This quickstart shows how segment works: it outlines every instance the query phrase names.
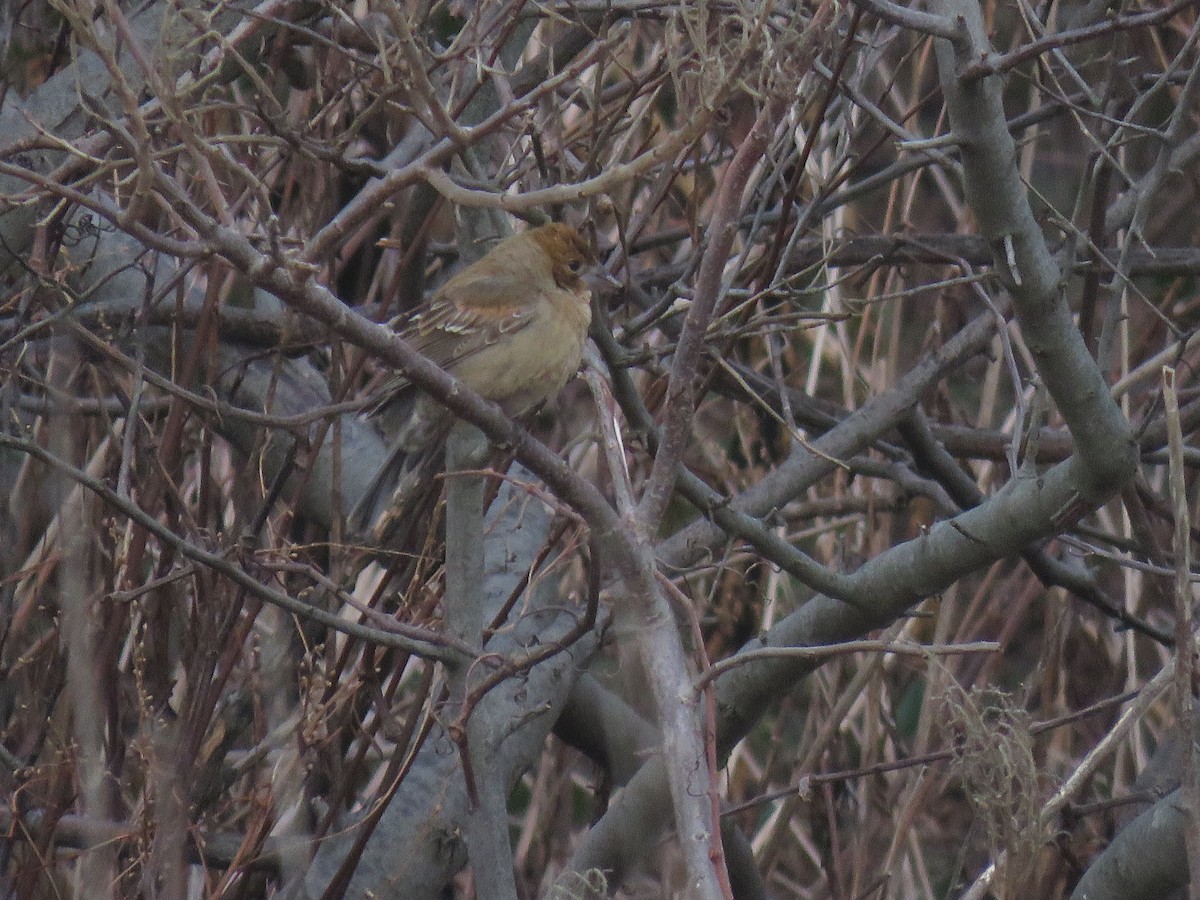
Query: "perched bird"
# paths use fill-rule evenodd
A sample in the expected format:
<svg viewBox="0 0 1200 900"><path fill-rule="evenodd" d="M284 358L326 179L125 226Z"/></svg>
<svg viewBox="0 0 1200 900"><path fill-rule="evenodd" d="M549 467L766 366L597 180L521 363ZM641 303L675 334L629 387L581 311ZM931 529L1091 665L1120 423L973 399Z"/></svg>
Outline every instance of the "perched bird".
<svg viewBox="0 0 1200 900"><path fill-rule="evenodd" d="M558 393L579 367L591 318L591 292L584 277L594 264L592 252L579 234L568 225L556 223L533 228L503 240L486 255L447 281L424 308L390 323L410 345L514 417L528 413ZM420 489L427 489L437 463L430 455L437 452L453 420L450 413L398 374L382 386L373 410L399 409L404 418L391 455L351 515L351 527L364 531L390 506L394 511L373 529L378 540L407 498Z"/></svg>

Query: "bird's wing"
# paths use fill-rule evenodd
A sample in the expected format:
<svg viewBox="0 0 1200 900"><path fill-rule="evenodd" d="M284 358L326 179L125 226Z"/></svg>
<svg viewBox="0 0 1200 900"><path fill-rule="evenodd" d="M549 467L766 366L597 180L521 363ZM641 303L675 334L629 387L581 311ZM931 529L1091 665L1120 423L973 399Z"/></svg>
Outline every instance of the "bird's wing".
<svg viewBox="0 0 1200 900"><path fill-rule="evenodd" d="M512 306L515 298L525 298L536 275L525 259L527 255L514 252L520 248L510 247L512 258L501 264L488 265L493 261L487 257L460 272L445 282L436 293L432 303L445 302L484 309L498 309Z"/></svg>
<svg viewBox="0 0 1200 900"><path fill-rule="evenodd" d="M452 374L457 365L506 335L517 332L528 326L537 314L536 303L511 304L511 289L507 289L508 305L501 304L492 280L482 279L478 281L453 279L437 294L428 306L416 314L393 321L392 325L411 346ZM369 415L376 413L410 383L403 375L396 375L386 381L376 394L376 398L366 410ZM480 289L488 292L487 303L478 303ZM472 297L469 305L463 301L466 295Z"/></svg>
<svg viewBox="0 0 1200 900"><path fill-rule="evenodd" d="M446 285L457 290L442 290L430 305L413 317L400 328L401 336L410 342L414 348L447 370L453 371L456 365L504 336L522 330L536 317L536 304L510 302L513 294L509 292L507 305L497 302L481 303L470 285ZM463 302L466 296L470 296L471 303Z"/></svg>

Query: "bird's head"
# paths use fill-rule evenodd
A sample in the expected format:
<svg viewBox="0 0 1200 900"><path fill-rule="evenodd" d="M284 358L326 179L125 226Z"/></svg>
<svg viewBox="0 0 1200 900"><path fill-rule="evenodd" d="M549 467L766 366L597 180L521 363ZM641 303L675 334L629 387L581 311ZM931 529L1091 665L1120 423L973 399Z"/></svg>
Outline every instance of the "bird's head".
<svg viewBox="0 0 1200 900"><path fill-rule="evenodd" d="M581 291L585 286L584 276L596 262L588 245L575 229L563 223L553 223L532 229L530 235L545 253L550 262L551 272L555 283L564 290Z"/></svg>

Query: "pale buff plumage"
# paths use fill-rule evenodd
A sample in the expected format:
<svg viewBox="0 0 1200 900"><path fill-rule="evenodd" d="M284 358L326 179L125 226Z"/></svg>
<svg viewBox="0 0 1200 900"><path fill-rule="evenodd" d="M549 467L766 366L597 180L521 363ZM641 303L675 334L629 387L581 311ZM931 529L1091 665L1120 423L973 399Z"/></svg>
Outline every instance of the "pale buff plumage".
<svg viewBox="0 0 1200 900"><path fill-rule="evenodd" d="M591 317L590 294L582 275L594 261L580 235L567 225L556 223L535 228L504 240L482 258L449 280L434 296L429 305L410 318L397 320L394 326L413 347L512 415L521 415L557 394L579 367ZM383 388L387 396L405 388L407 380L399 376Z"/></svg>
<svg viewBox="0 0 1200 900"><path fill-rule="evenodd" d="M559 223L537 227L504 240L483 257L443 284L425 308L391 323L411 346L512 415L523 415L555 396L579 368L591 318L590 291L583 277L595 260L576 230ZM446 410L426 395L418 392L406 406L406 421L393 438L393 453L351 515L352 528L365 529L382 511L388 512L374 529L377 540L390 531L415 496L428 489L429 476L452 418ZM377 410L415 392L406 378L396 375L382 387L375 405ZM381 507L386 484L393 483L389 501Z"/></svg>

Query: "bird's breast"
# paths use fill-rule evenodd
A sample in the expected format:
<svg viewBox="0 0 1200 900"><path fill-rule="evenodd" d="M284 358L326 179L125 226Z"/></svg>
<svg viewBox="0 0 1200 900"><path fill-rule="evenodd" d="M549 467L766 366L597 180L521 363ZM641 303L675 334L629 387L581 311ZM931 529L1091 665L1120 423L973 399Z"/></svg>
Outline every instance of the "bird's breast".
<svg viewBox="0 0 1200 900"><path fill-rule="evenodd" d="M524 327L460 363L455 373L486 397L498 403L511 415L520 415L555 396L579 367L591 314L586 294L558 291L539 299L539 313Z"/></svg>

